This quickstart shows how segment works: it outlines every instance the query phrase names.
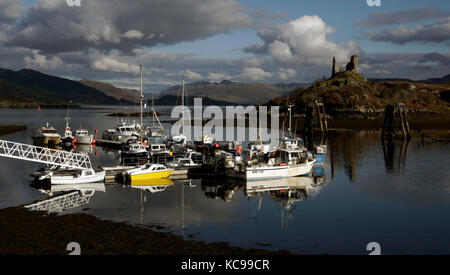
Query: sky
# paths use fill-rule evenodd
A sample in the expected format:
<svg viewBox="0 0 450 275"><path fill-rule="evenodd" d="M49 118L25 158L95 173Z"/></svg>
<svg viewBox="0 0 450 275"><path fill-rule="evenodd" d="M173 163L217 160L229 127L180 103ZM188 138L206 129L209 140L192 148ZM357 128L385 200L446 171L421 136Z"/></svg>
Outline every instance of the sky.
<svg viewBox="0 0 450 275"><path fill-rule="evenodd" d="M450 73L450 2L439 0L424 1L416 0L380 0L382 6L369 6L366 0L348 0L342 1L320 0L316 1L302 0L136 0L129 1L115 0L80 0L80 6L69 6L66 0L0 0L0 67L15 70L27 68L72 79L87 79L109 82L120 87L136 87L138 83L138 68L141 63L144 68L144 85L146 92L156 92L180 83L182 73L188 82L202 81L218 82L223 80L276 83L309 83L318 78L330 76L333 56L343 68L352 55L360 55L360 71L366 77L424 79L443 76Z"/></svg>

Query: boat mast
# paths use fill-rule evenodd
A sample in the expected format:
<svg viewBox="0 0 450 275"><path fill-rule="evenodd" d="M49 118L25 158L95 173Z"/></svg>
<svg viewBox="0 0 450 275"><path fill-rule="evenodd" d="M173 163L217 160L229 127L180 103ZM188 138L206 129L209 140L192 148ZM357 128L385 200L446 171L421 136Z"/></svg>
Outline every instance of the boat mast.
<svg viewBox="0 0 450 275"><path fill-rule="evenodd" d="M182 122L183 120L182 127L182 136L184 136L185 119L184 114L185 110L184 109L184 95L185 97L184 92L184 74L182 74L182 85L181 89L182 95Z"/></svg>
<svg viewBox="0 0 450 275"><path fill-rule="evenodd" d="M142 65L140 65L140 127L141 133L143 130L143 82L142 78L143 76L142 69Z"/></svg>
<svg viewBox="0 0 450 275"><path fill-rule="evenodd" d="M296 104L290 104L289 101L289 92L288 95L287 100L287 104L289 115L289 127L288 129L289 137L292 137L291 128L292 130L292 107L296 106L294 105Z"/></svg>
<svg viewBox="0 0 450 275"><path fill-rule="evenodd" d="M71 101L69 101L67 112L66 119L65 117L66 123L66 131L67 129L68 127L69 129L69 119L70 121L69 115L70 105Z"/></svg>

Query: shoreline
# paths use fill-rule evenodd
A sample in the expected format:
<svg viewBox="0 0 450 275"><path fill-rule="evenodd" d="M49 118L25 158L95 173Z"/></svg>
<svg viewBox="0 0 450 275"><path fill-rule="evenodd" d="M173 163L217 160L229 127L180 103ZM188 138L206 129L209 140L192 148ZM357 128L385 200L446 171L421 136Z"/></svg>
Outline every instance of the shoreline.
<svg viewBox="0 0 450 275"><path fill-rule="evenodd" d="M30 211L23 208L14 207L0 210L0 255L67 255L71 252L65 250L69 242L78 242L81 247L81 255L220 255L294 255L287 250L273 251L262 249L250 249L235 247L225 242L215 243L207 243L203 241L186 240L179 236L172 233L155 231L148 226L139 226L126 223L99 219L92 215L86 214L73 214L61 215Z"/></svg>
<svg viewBox="0 0 450 275"><path fill-rule="evenodd" d="M0 136L22 131L27 130L27 125L23 124L0 124Z"/></svg>

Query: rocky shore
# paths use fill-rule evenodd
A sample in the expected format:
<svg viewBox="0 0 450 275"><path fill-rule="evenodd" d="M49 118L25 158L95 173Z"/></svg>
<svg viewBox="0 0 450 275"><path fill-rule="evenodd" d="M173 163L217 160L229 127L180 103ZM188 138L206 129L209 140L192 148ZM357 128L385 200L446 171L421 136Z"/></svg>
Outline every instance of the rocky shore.
<svg viewBox="0 0 450 275"><path fill-rule="evenodd" d="M78 242L81 247L81 255L196 255L269 255L292 254L287 251L272 251L260 249L246 249L231 246L227 243L207 243L199 241L185 240L181 237L170 233L156 231L150 227L144 227L98 219L93 216L85 214L77 214L59 215L28 211L23 208L9 208L0 210L0 255L67 255L71 253L65 249L70 242Z"/></svg>

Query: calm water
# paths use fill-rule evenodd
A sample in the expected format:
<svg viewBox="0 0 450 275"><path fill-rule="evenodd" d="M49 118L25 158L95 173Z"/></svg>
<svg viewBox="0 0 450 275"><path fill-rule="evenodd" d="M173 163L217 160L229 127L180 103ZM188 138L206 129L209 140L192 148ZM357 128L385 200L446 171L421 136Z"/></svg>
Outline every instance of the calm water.
<svg viewBox="0 0 450 275"><path fill-rule="evenodd" d="M260 188L267 187L267 192L251 192L252 186L242 182L220 179L200 179L176 181L162 192L153 193L119 185L107 185L104 190L97 190L87 203L78 207L64 210L63 213L89 213L104 219L148 225L160 225L177 234L182 234L185 238L215 242L229 242L234 245L245 247L258 247L262 244L272 244L267 249L287 249L298 253L367 254L366 247L369 242L379 242L384 254L407 254L450 253L450 147L448 143L437 143L422 145L419 140L384 148L376 131L345 131L331 134L328 140L328 153L324 167L314 178L297 178L283 181L254 183ZM0 158L0 208L25 204L50 197L29 185L32 179L28 176L39 166L31 162ZM0 123L27 123L29 130L1 137L8 140L27 143L33 143L31 137L35 130L47 121L56 126L61 133L64 128L65 110L0 110ZM115 126L117 119L105 114L122 110L105 107L91 107L87 109L71 110L71 125L73 129L83 126L92 131L96 129L101 133L107 128ZM116 152L98 148L85 147L80 149L90 153L93 165L116 165L118 157Z"/></svg>

